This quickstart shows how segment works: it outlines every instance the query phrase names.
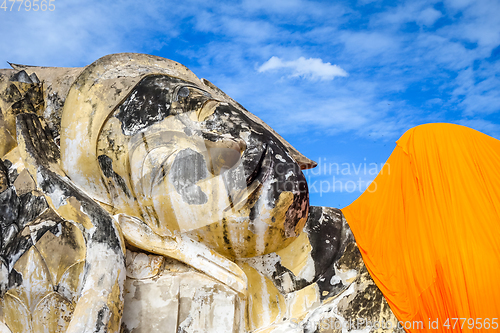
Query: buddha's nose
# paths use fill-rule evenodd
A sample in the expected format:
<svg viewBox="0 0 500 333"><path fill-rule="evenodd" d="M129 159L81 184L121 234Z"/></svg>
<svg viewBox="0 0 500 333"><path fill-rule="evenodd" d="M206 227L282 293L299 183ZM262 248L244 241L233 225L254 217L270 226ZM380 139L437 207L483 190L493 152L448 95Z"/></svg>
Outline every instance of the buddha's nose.
<svg viewBox="0 0 500 333"><path fill-rule="evenodd" d="M234 137L204 132L203 135L208 154L209 155L211 172L215 175L221 174L226 170L228 170L237 165L240 160L242 154L246 148L246 144L244 140L238 137Z"/></svg>

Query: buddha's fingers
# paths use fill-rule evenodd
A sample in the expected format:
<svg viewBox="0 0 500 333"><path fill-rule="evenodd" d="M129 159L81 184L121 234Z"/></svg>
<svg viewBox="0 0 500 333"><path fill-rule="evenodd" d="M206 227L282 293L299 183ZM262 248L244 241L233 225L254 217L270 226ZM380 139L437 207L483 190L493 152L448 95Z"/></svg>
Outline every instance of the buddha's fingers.
<svg viewBox="0 0 500 333"><path fill-rule="evenodd" d="M187 264L226 285L243 296L246 296L247 288L247 279L245 274L238 265L214 251L199 243L185 236L167 237L163 237L153 232L153 230L143 222L137 218L122 214L114 216L118 221L125 239L132 245L149 252L173 258Z"/></svg>

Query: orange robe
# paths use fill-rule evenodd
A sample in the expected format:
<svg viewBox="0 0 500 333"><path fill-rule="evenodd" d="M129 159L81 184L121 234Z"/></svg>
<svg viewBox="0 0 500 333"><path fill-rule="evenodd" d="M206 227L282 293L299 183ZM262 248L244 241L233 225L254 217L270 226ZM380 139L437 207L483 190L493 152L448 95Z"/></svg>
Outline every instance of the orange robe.
<svg viewBox="0 0 500 333"><path fill-rule="evenodd" d="M372 184L357 200L342 210L354 234L369 272L385 296L395 314L402 323L407 325L407 332L489 332L500 331L500 230L500 141L475 130L462 126L442 123L423 125L410 129L397 142L397 146ZM423 322L423 330L407 322ZM477 329L486 324L486 317L490 323L490 329ZM493 318L498 318L496 331L491 324ZM453 330L454 318L465 318L469 321L458 320ZM475 328L469 331L473 319Z"/></svg>

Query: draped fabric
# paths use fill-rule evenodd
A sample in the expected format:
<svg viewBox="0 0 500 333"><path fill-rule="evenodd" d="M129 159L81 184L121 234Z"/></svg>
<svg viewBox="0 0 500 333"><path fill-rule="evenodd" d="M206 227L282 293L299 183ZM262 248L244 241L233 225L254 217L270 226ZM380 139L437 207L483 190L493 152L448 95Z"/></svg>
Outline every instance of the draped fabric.
<svg viewBox="0 0 500 333"><path fill-rule="evenodd" d="M407 324L407 332L441 332L500 331L500 327L484 329L485 319L491 324L493 318L500 318L500 141L475 130L462 126L450 124L427 124L410 129L397 142L397 146L372 184L357 200L342 210L354 234L368 270L386 298L398 319L403 322L422 322L424 327ZM464 324L459 319L453 330L454 318L465 318L469 321ZM474 328L470 329L470 320L474 320Z"/></svg>

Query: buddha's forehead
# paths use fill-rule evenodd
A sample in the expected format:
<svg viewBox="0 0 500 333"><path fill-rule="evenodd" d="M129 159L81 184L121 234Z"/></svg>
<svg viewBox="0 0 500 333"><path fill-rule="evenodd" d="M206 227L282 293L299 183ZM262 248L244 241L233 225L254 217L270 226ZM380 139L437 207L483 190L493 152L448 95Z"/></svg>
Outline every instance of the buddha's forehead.
<svg viewBox="0 0 500 333"><path fill-rule="evenodd" d="M114 116L120 120L123 134L129 136L134 135L152 125L163 120L167 117L180 114L179 106L189 97L193 90L201 92L197 95L205 96L205 99L198 98L200 104L211 98L210 94L191 82L167 75L156 75L145 76L132 90L125 100L117 106L114 112ZM181 111L193 111L194 107L188 110L189 104Z"/></svg>
<svg viewBox="0 0 500 333"><path fill-rule="evenodd" d="M207 140L211 140L210 133L224 133L235 136L240 136L242 132L255 132L255 134L273 136L265 128L248 117L233 103L227 103L217 96L213 96L205 87L198 86L191 82L166 75L149 75L141 80L133 89L126 99L118 106L113 114L120 121L123 134L127 136L131 136L144 131L150 126L160 122L169 117L179 117L194 112L202 115L194 118L200 124L194 127L202 127ZM185 127L193 127L193 122L182 121Z"/></svg>

